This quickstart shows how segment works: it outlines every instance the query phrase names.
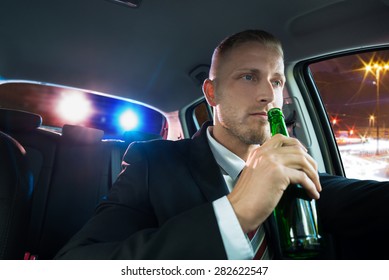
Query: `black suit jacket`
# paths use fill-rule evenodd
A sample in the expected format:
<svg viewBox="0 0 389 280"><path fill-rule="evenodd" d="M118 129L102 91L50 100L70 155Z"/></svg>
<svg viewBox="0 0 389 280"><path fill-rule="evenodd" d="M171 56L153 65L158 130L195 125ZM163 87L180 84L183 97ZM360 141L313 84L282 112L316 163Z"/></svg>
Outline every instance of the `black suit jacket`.
<svg viewBox="0 0 389 280"><path fill-rule="evenodd" d="M154 141L134 143L130 145L124 157L124 169L107 197L99 206L95 215L85 226L58 254L56 258L73 259L226 259L226 255L212 205L212 202L228 193L223 177L209 147L204 126L194 138L177 141L158 140ZM368 232L360 226L361 214L364 220L372 217L377 218L377 212L371 208L373 201L367 201L363 194L368 188L372 198L388 203L389 199L388 192L383 191L384 184L370 182L371 188L360 181L353 181L323 174L321 183L325 186L318 204L320 218L320 224L325 231L334 233L339 236L347 235L362 236ZM274 222L271 216L265 224L268 239L275 253L275 258L280 258L278 243L273 233ZM363 207L371 207L365 210L360 208L361 202Z"/></svg>

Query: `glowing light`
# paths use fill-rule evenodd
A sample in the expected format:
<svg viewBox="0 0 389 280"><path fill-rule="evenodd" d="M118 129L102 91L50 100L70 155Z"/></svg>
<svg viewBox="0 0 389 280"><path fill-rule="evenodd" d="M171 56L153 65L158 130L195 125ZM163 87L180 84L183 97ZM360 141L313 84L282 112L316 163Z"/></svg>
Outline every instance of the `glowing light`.
<svg viewBox="0 0 389 280"><path fill-rule="evenodd" d="M366 72L370 72L374 73L374 70L376 74L383 70L385 71L389 70L389 64L387 63L383 64L383 63L378 64L380 63L368 64L364 63L365 67L364 68Z"/></svg>
<svg viewBox="0 0 389 280"><path fill-rule="evenodd" d="M131 130L137 127L139 122L138 117L132 110L126 110L125 112L121 114L119 121L122 128L127 131L127 130Z"/></svg>
<svg viewBox="0 0 389 280"><path fill-rule="evenodd" d="M79 122L86 119L90 114L91 110L91 106L89 101L82 95L78 94L70 94L68 95L64 95L59 104L57 109L63 118L70 122L75 123Z"/></svg>
<svg viewBox="0 0 389 280"><path fill-rule="evenodd" d="M370 126L374 125L375 117L374 115L370 115L369 120L369 126Z"/></svg>

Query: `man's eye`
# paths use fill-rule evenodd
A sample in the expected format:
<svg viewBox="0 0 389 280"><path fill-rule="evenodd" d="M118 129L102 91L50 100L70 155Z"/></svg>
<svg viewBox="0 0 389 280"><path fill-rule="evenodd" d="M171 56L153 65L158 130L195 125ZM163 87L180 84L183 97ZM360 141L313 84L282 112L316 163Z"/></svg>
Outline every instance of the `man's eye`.
<svg viewBox="0 0 389 280"><path fill-rule="evenodd" d="M282 87L283 86L283 82L279 80L274 81L272 82L273 84L273 86L278 87Z"/></svg>
<svg viewBox="0 0 389 280"><path fill-rule="evenodd" d="M247 74L243 76L243 79L249 81L253 81L254 80L254 76L249 74Z"/></svg>

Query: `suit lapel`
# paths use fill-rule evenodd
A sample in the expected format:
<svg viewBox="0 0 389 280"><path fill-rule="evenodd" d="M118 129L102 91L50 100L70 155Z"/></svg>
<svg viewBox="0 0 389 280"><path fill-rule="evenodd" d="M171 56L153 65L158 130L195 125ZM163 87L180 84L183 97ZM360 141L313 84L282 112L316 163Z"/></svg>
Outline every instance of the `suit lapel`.
<svg viewBox="0 0 389 280"><path fill-rule="evenodd" d="M189 168L194 180L208 201L213 201L229 193L223 177L221 173L220 168L214 158L211 149L210 149L206 135L206 130L210 123L205 124L199 132L195 134L191 143L190 148L188 163Z"/></svg>
<svg viewBox="0 0 389 280"><path fill-rule="evenodd" d="M206 130L210 123L206 123L194 136L191 142L188 163L189 168L194 180L208 201L212 202L224 195L228 195L228 190L220 169L212 154L206 135ZM278 240L274 234L276 232L276 223L273 215L271 214L264 224L267 238L273 251L274 257L275 259L279 259L281 255L280 252L280 245Z"/></svg>

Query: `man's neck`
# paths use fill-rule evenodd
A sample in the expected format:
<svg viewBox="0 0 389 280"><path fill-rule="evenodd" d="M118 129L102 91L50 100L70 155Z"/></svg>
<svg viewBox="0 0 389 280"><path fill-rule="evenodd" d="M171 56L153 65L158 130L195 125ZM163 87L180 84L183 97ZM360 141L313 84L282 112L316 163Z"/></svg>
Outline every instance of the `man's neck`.
<svg viewBox="0 0 389 280"><path fill-rule="evenodd" d="M238 138L226 133L222 130L214 129L216 127L210 127L210 132L213 138L219 143L238 156L245 161L247 161L248 156L251 151L255 148L259 146L257 145L249 145L243 142L239 139Z"/></svg>

